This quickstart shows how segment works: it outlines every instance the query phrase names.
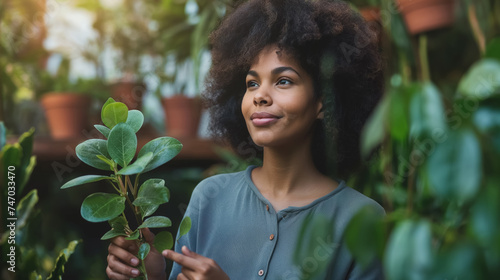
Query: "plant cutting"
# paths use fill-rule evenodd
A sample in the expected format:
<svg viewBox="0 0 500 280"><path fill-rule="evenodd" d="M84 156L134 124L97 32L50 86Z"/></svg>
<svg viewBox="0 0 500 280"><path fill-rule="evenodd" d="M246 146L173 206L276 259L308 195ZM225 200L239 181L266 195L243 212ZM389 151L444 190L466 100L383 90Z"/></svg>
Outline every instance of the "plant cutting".
<svg viewBox="0 0 500 280"><path fill-rule="evenodd" d="M143 114L137 110L129 110L125 104L109 98L102 107L101 116L104 125L95 125L96 129L104 135L106 139L90 139L79 144L76 148L76 154L81 161L95 168L113 172L109 175L86 175L71 180L64 184L61 189L69 188L88 183L104 180L108 181L116 193L108 193L100 192L89 195L83 202L81 208L81 217L90 222L108 222L112 228L100 238L105 240L124 235L127 240L137 240L139 247L137 256L141 261L138 269L143 273L138 279L148 279L143 261L150 251L152 245L160 252L173 247L173 238L171 233L164 231L157 234L153 244L147 243L141 231L144 228L162 228L172 226L169 218L162 216L152 216L161 204L168 202L170 198L170 193L163 179L150 178L139 185L139 179L142 174L158 167L169 161L179 153L183 145L176 139L169 137L160 137L152 140L143 146L139 152L136 160L132 162L137 150L137 139L136 134L142 126L144 119ZM179 237L188 232L191 225L190 217L186 217L181 223ZM127 204L131 210L135 224L131 223L125 212Z"/></svg>

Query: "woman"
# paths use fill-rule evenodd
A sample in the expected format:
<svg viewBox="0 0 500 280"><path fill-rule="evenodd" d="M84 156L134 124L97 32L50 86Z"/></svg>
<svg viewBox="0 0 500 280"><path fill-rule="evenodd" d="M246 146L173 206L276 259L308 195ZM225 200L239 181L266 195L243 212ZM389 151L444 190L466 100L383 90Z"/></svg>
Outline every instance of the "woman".
<svg viewBox="0 0 500 280"><path fill-rule="evenodd" d="M263 166L253 166L242 172L215 176L202 181L194 191L186 213L192 220L192 228L188 234L180 238L175 251L165 250L163 256L175 262L169 279L382 279L381 267L377 261L365 268L357 264L343 242L343 233L352 216L363 207L370 207L382 216L385 211L377 203L345 185L345 181L332 179L348 176L360 163L359 142L361 127L378 100L382 90L382 74L376 41L365 22L344 3L335 1L274 1L252 0L241 5L225 19L211 37L213 63L207 83L205 95L211 111L211 128L215 136L225 140L244 157L256 155L263 158ZM138 275L135 243L119 238L114 239L109 248L107 274L112 279L128 279ZM152 251L146 260L149 279L164 279L165 262L160 252ZM155 238L147 229L144 234L150 242Z"/></svg>

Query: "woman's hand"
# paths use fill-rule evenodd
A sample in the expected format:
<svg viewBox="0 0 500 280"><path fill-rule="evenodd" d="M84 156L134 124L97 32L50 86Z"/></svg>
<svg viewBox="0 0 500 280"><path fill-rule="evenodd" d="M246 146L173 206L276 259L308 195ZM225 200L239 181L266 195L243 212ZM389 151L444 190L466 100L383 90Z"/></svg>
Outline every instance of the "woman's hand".
<svg viewBox="0 0 500 280"><path fill-rule="evenodd" d="M126 240L124 237L120 236L119 237L113 238L108 248L108 255L107 259L108 265L106 269L106 272L109 278L113 280L118 280L134 278L140 275L140 271L137 267L141 261L136 257L139 247L137 241L133 240ZM164 280L166 279L165 268L166 266L165 261L161 254L152 245L148 256L144 259L145 263L148 279L153 280L159 279ZM143 229L142 232L147 242L151 245L154 241L154 234L148 229Z"/></svg>
<svg viewBox="0 0 500 280"><path fill-rule="evenodd" d="M177 277L178 280L229 280L229 277L227 275L219 266L213 259L207 258L189 250L186 246L182 246L182 255L176 252L171 250L166 250L162 252L165 257L177 263L182 266L182 271Z"/></svg>

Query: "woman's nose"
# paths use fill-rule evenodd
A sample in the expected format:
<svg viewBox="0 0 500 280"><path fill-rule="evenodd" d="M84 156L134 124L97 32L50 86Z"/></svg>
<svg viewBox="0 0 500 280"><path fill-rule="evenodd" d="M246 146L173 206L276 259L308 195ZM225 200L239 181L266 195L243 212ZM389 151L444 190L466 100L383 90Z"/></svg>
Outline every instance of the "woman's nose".
<svg viewBox="0 0 500 280"><path fill-rule="evenodd" d="M272 104L272 99L269 94L267 89L263 88L265 87L260 87L258 92L254 95L254 99L253 102L255 106L266 105L268 106Z"/></svg>

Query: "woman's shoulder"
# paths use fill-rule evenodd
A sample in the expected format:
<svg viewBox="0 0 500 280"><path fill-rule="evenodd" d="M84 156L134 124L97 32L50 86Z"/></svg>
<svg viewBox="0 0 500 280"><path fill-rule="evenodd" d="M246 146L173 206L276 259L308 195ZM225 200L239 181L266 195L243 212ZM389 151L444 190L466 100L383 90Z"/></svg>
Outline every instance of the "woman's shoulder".
<svg viewBox="0 0 500 280"><path fill-rule="evenodd" d="M373 199L350 187L345 184L343 181L339 187L342 187L342 190L338 193L339 195L336 200L337 206L342 208L344 211L351 212L354 214L363 208L367 207L372 209L376 213L381 215L385 215L385 210L378 202Z"/></svg>
<svg viewBox="0 0 500 280"><path fill-rule="evenodd" d="M213 197L217 195L217 194L226 193L231 190L234 190L242 186L246 181L246 175L252 167L249 167L245 170L231 173L219 174L211 176L202 180L194 189L192 194L192 198L195 198L199 196L209 196Z"/></svg>

